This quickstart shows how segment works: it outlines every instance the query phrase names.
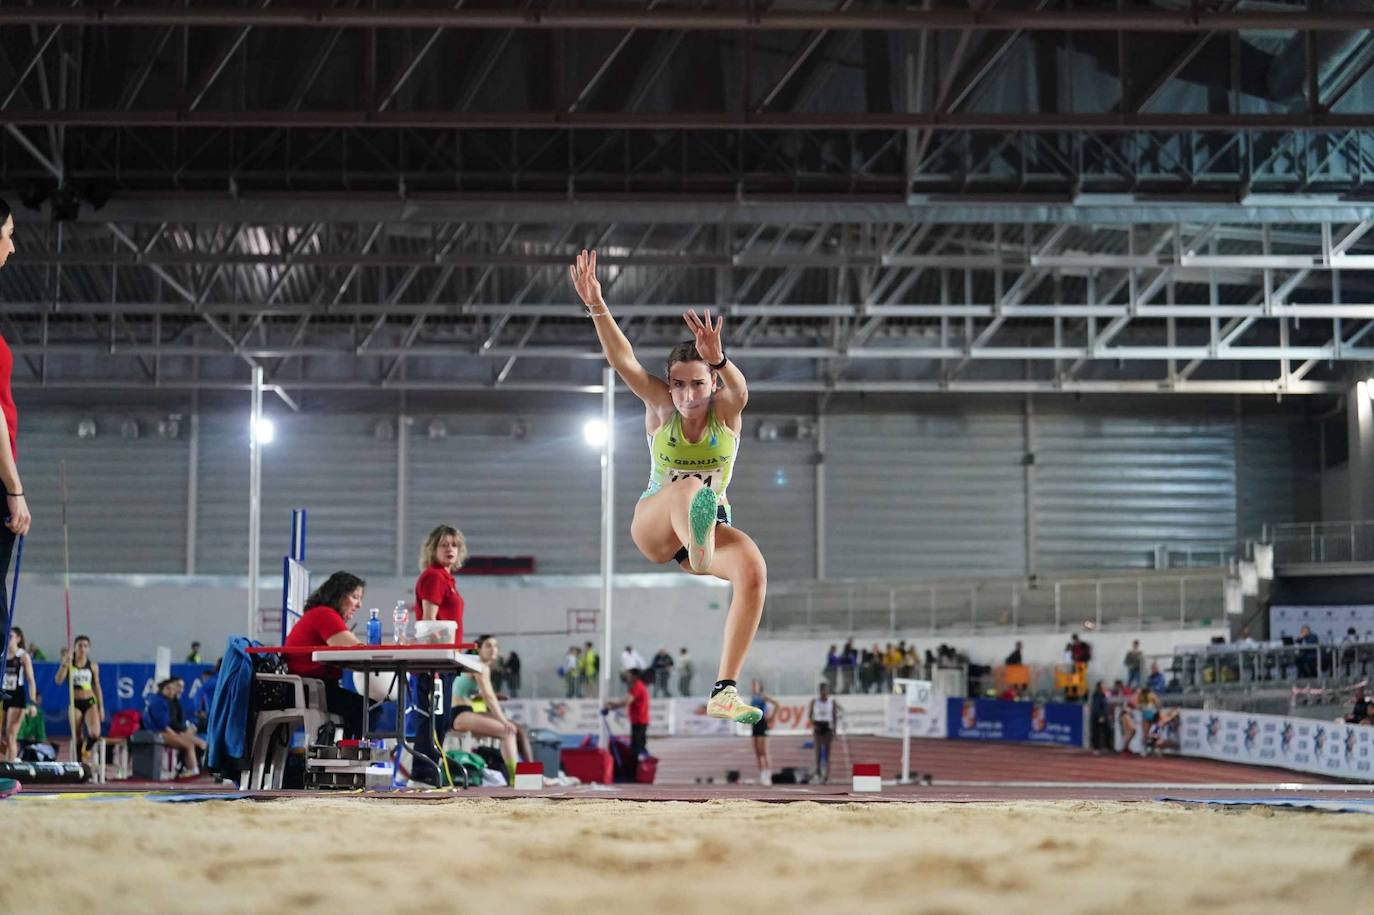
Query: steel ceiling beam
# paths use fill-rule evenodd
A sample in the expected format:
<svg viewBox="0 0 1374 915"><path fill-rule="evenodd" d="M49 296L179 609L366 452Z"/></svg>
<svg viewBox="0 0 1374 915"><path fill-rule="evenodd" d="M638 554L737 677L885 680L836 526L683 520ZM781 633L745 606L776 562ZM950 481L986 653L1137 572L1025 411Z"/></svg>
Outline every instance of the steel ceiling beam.
<svg viewBox="0 0 1374 915"><path fill-rule="evenodd" d="M1068 10L960 9L905 9L832 11L746 8L734 10L640 9L437 9L278 7L251 9L235 7L109 7L105 6L0 8L0 26L55 25L118 27L179 26L191 28L258 27L292 29L345 28L383 29L622 30L628 29L745 32L838 30L889 31L952 30L977 31L1203 33L1211 31L1355 31L1374 27L1374 15L1346 10L1302 10L1282 12L1268 10L1210 11L1195 3L1178 10L1130 10L1082 7Z"/></svg>
<svg viewBox="0 0 1374 915"><path fill-rule="evenodd" d="M649 111L545 110L477 111L463 110L383 111L367 107L289 111L277 109L248 110L136 109L9 109L4 118L9 123L26 126L109 128L275 128L377 130L416 129L459 130L540 130L557 129L641 131L684 130L713 131L881 130L1062 132L1085 131L1109 134L1163 132L1230 132L1239 130L1305 132L1364 129L1370 127L1370 114L1362 112L1124 113L1044 112L1006 113L967 111L952 112L854 111Z"/></svg>

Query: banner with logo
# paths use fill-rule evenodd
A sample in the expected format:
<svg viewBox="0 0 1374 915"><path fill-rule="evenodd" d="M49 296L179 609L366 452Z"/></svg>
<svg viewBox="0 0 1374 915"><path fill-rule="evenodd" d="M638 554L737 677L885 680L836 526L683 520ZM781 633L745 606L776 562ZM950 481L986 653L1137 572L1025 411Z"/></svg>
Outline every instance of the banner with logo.
<svg viewBox="0 0 1374 915"><path fill-rule="evenodd" d="M1025 742L1070 746L1084 746L1084 706L1079 704L1022 702L990 699L948 698L947 703L947 736L953 739Z"/></svg>
<svg viewBox="0 0 1374 915"><path fill-rule="evenodd" d="M111 663L100 664L100 682L107 727L110 716L117 712L130 709L142 712L148 695L156 692L155 664L149 663ZM69 735L68 711L70 686L56 684L54 678L59 665L55 662L34 662L34 673L45 721L46 733L51 736L64 737ZM182 709L188 719L193 717L199 704L203 681L200 674L211 669L210 665L190 664L171 664L171 674L183 678L186 685L181 700Z"/></svg>
<svg viewBox="0 0 1374 915"><path fill-rule="evenodd" d="M601 734L601 711L595 699L511 699L502 704L508 716L517 723L534 728L545 728L565 734ZM752 727L706 716L706 701L702 699L678 698L651 701L649 735L654 736L748 736ZM904 697L899 695L865 694L836 696L842 733L900 736ZM776 696L777 706L769 708L770 734L782 736L809 735L808 714L812 697L805 695ZM910 709L913 736L944 737L943 700L940 707ZM614 734L629 734L629 724L625 709L620 707L608 713L607 722Z"/></svg>
<svg viewBox="0 0 1374 915"><path fill-rule="evenodd" d="M1324 775L1368 781L1374 773L1374 727L1349 725L1296 717L1187 709L1182 712L1181 754L1241 763L1271 766Z"/></svg>

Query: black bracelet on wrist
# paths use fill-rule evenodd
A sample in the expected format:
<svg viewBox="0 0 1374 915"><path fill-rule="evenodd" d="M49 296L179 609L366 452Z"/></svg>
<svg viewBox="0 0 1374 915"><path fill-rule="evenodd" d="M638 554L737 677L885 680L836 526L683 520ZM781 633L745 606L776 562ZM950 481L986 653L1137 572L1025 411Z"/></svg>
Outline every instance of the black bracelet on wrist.
<svg viewBox="0 0 1374 915"><path fill-rule="evenodd" d="M22 491L16 493L7 491L6 493L7 497L21 497L25 495Z"/></svg>
<svg viewBox="0 0 1374 915"><path fill-rule="evenodd" d="M708 364L710 369L713 371L718 371L724 367L728 362L729 360L727 355L723 353L720 362L716 364Z"/></svg>

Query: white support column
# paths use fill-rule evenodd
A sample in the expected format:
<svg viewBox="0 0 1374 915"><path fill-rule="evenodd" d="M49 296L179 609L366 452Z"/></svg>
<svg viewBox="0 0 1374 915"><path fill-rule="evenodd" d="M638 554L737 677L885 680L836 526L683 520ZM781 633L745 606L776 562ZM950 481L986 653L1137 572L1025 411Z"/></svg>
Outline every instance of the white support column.
<svg viewBox="0 0 1374 915"><path fill-rule="evenodd" d="M397 416L396 483L396 544L395 573L398 578L405 577L405 537L408 524L407 509L409 430L413 422L411 417L402 412Z"/></svg>
<svg viewBox="0 0 1374 915"><path fill-rule="evenodd" d="M603 706L611 695L610 676L612 665L612 611L614 560L614 475L615 419L614 396L616 377L615 370L607 366L603 371L603 421L606 432L601 458L601 602L603 624L602 652L598 682L598 703Z"/></svg>
<svg viewBox="0 0 1374 915"><path fill-rule="evenodd" d="M256 638L259 612L258 604L259 596L261 470L261 444L259 431L263 417L263 369L259 366L253 366L252 371L250 426L249 536L248 576L249 580L246 636L250 639Z"/></svg>
<svg viewBox="0 0 1374 915"><path fill-rule="evenodd" d="M1350 520L1358 521L1374 519L1374 404L1371 400L1371 390L1367 381L1360 381L1351 388L1347 396L1348 469Z"/></svg>

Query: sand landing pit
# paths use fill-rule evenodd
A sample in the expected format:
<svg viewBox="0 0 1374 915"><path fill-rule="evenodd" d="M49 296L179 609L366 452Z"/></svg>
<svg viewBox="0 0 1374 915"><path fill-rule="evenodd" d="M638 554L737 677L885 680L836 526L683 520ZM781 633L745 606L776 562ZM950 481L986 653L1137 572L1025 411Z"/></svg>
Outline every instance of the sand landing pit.
<svg viewBox="0 0 1374 915"><path fill-rule="evenodd" d="M327 913L393 910L403 900L426 911L457 911L470 904L492 913L607 911L610 906L674 913L849 911L882 912L1257 912L1354 913L1364 911L1374 893L1374 816L1267 809L1206 809L1167 804L1069 801L999 803L775 804L730 800L703 803L460 799L426 804L344 797L160 805L144 799L95 801L32 797L4 803L6 878L0 886L0 913Z"/></svg>

